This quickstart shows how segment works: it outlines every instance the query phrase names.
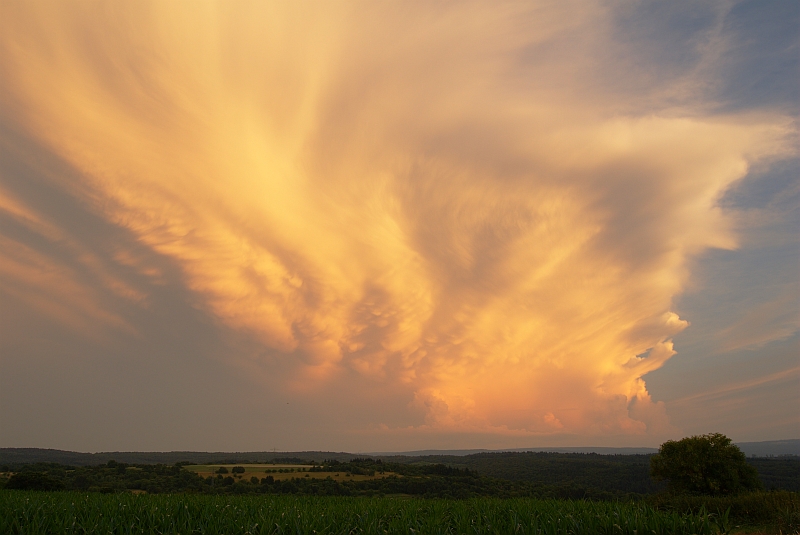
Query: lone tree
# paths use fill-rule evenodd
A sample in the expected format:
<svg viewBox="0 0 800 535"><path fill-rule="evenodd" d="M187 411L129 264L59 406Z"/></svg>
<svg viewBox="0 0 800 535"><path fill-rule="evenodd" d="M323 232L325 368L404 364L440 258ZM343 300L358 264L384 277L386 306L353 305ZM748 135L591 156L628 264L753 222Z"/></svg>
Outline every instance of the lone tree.
<svg viewBox="0 0 800 535"><path fill-rule="evenodd" d="M716 495L736 494L746 491L762 489L762 485L754 467L746 463L746 457L737 446L732 443L731 439L719 433L688 437L678 441L668 441L661 445L659 453L651 458L650 469L652 477L657 480L667 480L669 489L674 492L695 494Z"/></svg>

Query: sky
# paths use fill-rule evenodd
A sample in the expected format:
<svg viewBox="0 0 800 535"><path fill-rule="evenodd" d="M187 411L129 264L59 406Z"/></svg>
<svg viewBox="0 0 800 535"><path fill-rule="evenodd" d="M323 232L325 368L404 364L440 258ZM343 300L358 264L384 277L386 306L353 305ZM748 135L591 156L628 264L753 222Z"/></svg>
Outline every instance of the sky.
<svg viewBox="0 0 800 535"><path fill-rule="evenodd" d="M304 450L369 451L576 446L652 446L685 436L721 431L737 442L800 438L800 143L800 3L793 1L664 1L266 2L201 0L196 2L0 2L0 447L35 447L90 451L235 451Z"/></svg>

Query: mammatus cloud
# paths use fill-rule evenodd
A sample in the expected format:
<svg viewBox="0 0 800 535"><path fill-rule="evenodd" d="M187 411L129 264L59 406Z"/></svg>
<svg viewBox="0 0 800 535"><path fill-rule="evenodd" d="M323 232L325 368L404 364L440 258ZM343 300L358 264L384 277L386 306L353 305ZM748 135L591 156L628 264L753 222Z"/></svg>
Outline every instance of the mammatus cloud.
<svg viewBox="0 0 800 535"><path fill-rule="evenodd" d="M676 74L653 79L635 69L635 44L615 40L609 9L585 4L493 5L340 4L255 7L243 4L84 4L84 8L6 4L2 9L3 119L72 165L77 177L61 184L107 220L134 233L141 244L176 261L203 307L223 324L256 338L270 356L260 363L233 354L230 361L282 376L289 391L308 398L346 373L409 392L409 431L446 431L512 434L662 434L672 432L661 403L651 401L643 377L674 355L671 338L688 325L672 311L672 299L686 287L689 259L709 247L736 247L730 223L716 204L725 189L745 175L751 163L785 155L792 122L778 115L714 116L702 93L697 67L718 51L719 39L697 46L698 61ZM117 328L125 328L61 269L3 237L3 279L38 288L49 307L74 307ZM0 210L45 236L52 232L45 215L0 190ZM146 306L147 298L108 277L97 279ZM122 248L113 261L148 272Z"/></svg>

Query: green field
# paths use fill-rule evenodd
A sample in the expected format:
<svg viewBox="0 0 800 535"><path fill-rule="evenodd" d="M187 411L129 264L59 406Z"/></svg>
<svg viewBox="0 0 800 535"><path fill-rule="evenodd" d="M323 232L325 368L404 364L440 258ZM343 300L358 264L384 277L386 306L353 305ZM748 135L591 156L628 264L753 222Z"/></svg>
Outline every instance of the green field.
<svg viewBox="0 0 800 535"><path fill-rule="evenodd" d="M631 503L482 498L467 500L270 496L237 496L94 494L67 492L33 492L0 490L0 533L17 535L60 534L260 534L494 534L648 534L652 535L711 534L727 532L730 526L725 518L702 514L690 515L658 511L642 503Z"/></svg>
<svg viewBox="0 0 800 535"><path fill-rule="evenodd" d="M237 466L241 466L250 472L283 469L293 469L296 471L306 470L315 466L310 464L280 464L258 463L241 463L229 464L204 464L184 465L185 469L198 473L215 471L221 467L224 467L229 470Z"/></svg>
<svg viewBox="0 0 800 535"><path fill-rule="evenodd" d="M329 478L335 481L366 481L388 477L396 474L389 472L370 475L352 474L342 470L308 471L316 465L304 464L268 464L241 463L237 464L218 464L184 465L183 468L204 478L217 476L219 468L223 467L229 471L225 474L240 480L250 481L253 476L260 480L267 475L276 480L290 480L294 478L323 479ZM232 470L235 466L242 468L244 472L234 474Z"/></svg>

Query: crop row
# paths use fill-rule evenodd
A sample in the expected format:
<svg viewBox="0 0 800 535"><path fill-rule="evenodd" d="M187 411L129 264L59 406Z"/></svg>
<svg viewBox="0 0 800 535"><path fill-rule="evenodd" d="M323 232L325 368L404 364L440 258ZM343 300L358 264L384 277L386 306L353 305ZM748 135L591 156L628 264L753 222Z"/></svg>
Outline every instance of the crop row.
<svg viewBox="0 0 800 535"><path fill-rule="evenodd" d="M694 515L657 511L642 503L622 503L520 499L427 500L423 499L272 496L243 496L92 494L65 492L0 491L0 533L33 535L44 534L265 534L523 534L710 534L727 532L727 519L701 513Z"/></svg>

